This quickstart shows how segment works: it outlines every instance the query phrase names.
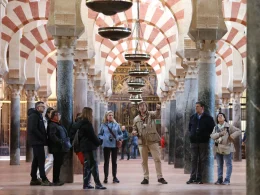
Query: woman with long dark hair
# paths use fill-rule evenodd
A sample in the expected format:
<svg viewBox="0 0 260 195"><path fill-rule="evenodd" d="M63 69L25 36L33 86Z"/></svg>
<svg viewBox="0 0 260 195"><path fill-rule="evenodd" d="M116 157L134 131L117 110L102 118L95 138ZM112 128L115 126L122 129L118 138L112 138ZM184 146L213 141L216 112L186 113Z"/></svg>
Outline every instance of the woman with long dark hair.
<svg viewBox="0 0 260 195"><path fill-rule="evenodd" d="M218 180L214 183L217 185L229 185L230 183L230 179L232 172L232 158L233 152L235 152L234 144L233 143L235 138L241 135L241 130L231 125L227 122L226 117L224 113L218 113L216 120L217 124L214 128L211 137L215 142L214 152L216 153L216 157L218 168ZM226 163L226 177L224 181L223 180L223 168L224 160Z"/></svg>
<svg viewBox="0 0 260 195"><path fill-rule="evenodd" d="M80 141L79 140L80 146L80 150L84 155L84 163L83 184L83 189L90 189L94 188L94 187L90 185L90 178L92 173L92 177L93 176L95 184L95 189L98 189L103 190L107 188L103 186L102 185L99 178L99 174L97 160L97 154L96 150L99 145L100 147L100 142L94 131L92 123L91 124L93 117L93 113L92 109L88 107L84 107L80 116L80 121L78 122L79 126L79 130L78 134Z"/></svg>

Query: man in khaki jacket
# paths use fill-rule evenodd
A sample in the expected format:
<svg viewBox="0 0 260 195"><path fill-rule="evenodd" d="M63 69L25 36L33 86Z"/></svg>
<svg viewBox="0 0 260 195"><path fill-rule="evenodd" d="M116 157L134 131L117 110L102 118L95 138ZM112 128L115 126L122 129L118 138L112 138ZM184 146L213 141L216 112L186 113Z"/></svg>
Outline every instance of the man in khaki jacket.
<svg viewBox="0 0 260 195"><path fill-rule="evenodd" d="M135 118L133 124L133 133L136 133L138 137L138 145L140 153L142 160L142 164L144 176L144 180L140 183L143 184L149 184L149 180L148 159L148 152L150 152L154 160L157 174L158 182L163 184L167 184L162 175L162 170L160 156L160 149L159 147L160 137L156 129L155 119L160 117L161 108L159 104L157 104L156 109L156 111L149 111L147 110L148 106L145 102L140 102L138 106L138 109L139 113Z"/></svg>

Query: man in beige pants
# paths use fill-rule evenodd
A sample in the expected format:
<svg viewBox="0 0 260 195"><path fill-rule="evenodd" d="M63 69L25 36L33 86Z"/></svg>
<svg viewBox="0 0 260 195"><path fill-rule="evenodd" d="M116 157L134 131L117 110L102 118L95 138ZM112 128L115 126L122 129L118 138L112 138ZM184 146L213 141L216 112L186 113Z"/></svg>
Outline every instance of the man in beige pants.
<svg viewBox="0 0 260 195"><path fill-rule="evenodd" d="M156 129L155 119L160 117L160 112L161 108L159 104L157 104L156 109L156 111L149 111L147 110L148 106L145 102L140 102L138 106L139 113L140 114L135 117L133 124L133 133L136 133L138 137L138 141L139 149L142 160L142 164L144 176L144 180L140 183L143 184L149 184L149 179L148 158L148 152L150 151L155 163L155 166L157 174L158 182L163 184L167 184L162 175L162 171L160 155L160 146L159 148L160 137Z"/></svg>

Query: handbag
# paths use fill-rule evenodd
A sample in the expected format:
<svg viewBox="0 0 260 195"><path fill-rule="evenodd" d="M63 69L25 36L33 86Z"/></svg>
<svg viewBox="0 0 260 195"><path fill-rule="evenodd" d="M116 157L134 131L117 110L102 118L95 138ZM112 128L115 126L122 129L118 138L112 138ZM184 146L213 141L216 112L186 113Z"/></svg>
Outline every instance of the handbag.
<svg viewBox="0 0 260 195"><path fill-rule="evenodd" d="M229 145L218 144L218 153L224 155L229 155L231 152L231 146Z"/></svg>
<svg viewBox="0 0 260 195"><path fill-rule="evenodd" d="M68 137L63 140L62 141L62 151L65 152L69 152L69 151L72 147L70 140L70 138Z"/></svg>
<svg viewBox="0 0 260 195"><path fill-rule="evenodd" d="M116 147L118 148L122 147L122 142L123 141L119 140L117 141L116 142ZM111 135L116 139L116 136L115 135L108 125L106 125L108 129L109 130Z"/></svg>

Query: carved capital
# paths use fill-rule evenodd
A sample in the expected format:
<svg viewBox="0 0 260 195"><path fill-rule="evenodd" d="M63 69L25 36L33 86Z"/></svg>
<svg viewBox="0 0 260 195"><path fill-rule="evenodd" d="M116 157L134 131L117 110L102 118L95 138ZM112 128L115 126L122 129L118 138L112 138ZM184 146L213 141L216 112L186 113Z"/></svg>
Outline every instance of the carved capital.
<svg viewBox="0 0 260 195"><path fill-rule="evenodd" d="M231 94L233 104L240 104L240 99L242 96L242 92L235 92Z"/></svg>
<svg viewBox="0 0 260 195"><path fill-rule="evenodd" d="M88 69L87 62L88 64L87 60L75 60L75 66L76 64L74 73L75 75L75 79L87 79L88 77L87 78L88 73Z"/></svg>
<svg viewBox="0 0 260 195"><path fill-rule="evenodd" d="M88 80L87 78L88 82L88 90L90 91L94 91L94 76L88 76Z"/></svg>
<svg viewBox="0 0 260 195"><path fill-rule="evenodd" d="M227 109L229 108L229 104L230 100L229 98L224 98L220 99L222 100L222 108Z"/></svg>
<svg viewBox="0 0 260 195"><path fill-rule="evenodd" d="M20 98L20 94L22 89L23 89L23 85L17 84L10 84L8 87L10 88L12 96L12 98Z"/></svg>
<svg viewBox="0 0 260 195"><path fill-rule="evenodd" d="M217 49L217 41L213 40L202 40L204 41L199 41L197 42L197 46L200 50L199 55L199 62L202 63L215 63L215 53Z"/></svg>
<svg viewBox="0 0 260 195"><path fill-rule="evenodd" d="M197 63L191 62L193 63L187 63L187 66L185 68L185 79L196 78L197 78L198 74L198 68Z"/></svg>
<svg viewBox="0 0 260 195"><path fill-rule="evenodd" d="M74 56L74 49L76 42L77 37L54 37L54 44L56 45L57 49L57 59L60 60L73 60Z"/></svg>
<svg viewBox="0 0 260 195"><path fill-rule="evenodd" d="M177 92L184 92L184 85L185 79L184 78L180 78L178 79Z"/></svg>
<svg viewBox="0 0 260 195"><path fill-rule="evenodd" d="M26 90L26 93L25 91L27 98L27 102L35 102L35 98L37 94L37 92L33 90Z"/></svg>

